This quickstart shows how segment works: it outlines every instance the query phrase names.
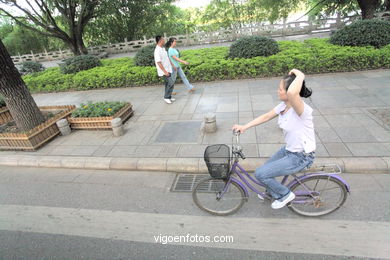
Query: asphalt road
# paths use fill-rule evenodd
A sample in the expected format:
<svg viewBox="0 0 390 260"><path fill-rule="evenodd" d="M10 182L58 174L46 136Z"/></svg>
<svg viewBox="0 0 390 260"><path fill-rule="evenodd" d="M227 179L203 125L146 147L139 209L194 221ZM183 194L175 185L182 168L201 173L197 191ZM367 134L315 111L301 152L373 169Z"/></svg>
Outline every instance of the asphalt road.
<svg viewBox="0 0 390 260"><path fill-rule="evenodd" d="M109 171L5 167L0 167L0 259L369 259L390 258L390 204L390 175L379 174L371 175L342 174L351 186L351 193L343 207L330 215L315 219L301 217L286 209L272 210L268 202L260 202L252 193L249 201L235 215L227 217L215 217L202 212L195 206L189 193L170 192L170 188L176 176L172 173ZM167 241L178 235L180 241ZM212 241L204 241L208 236Z"/></svg>

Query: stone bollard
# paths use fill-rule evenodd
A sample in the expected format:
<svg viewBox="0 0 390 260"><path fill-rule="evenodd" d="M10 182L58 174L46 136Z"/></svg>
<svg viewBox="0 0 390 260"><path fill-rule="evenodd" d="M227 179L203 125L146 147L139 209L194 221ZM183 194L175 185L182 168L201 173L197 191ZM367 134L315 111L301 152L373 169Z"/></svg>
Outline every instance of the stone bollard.
<svg viewBox="0 0 390 260"><path fill-rule="evenodd" d="M205 116L204 121L204 131L207 133L212 133L216 132L217 128L216 121L216 115L212 113L209 113Z"/></svg>
<svg viewBox="0 0 390 260"><path fill-rule="evenodd" d="M124 134L124 130L121 118L113 118L115 119L111 120L111 124L113 132L113 135L116 136L122 136Z"/></svg>
<svg viewBox="0 0 390 260"><path fill-rule="evenodd" d="M71 129L67 120L68 119L62 119L56 122L56 123L61 133L61 135L66 136L64 135L69 135L71 133Z"/></svg>

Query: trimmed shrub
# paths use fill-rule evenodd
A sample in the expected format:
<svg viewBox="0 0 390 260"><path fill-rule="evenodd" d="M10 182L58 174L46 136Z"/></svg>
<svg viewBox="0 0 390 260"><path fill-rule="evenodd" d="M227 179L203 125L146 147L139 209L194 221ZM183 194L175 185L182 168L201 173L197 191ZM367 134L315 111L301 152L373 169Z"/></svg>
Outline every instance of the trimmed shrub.
<svg viewBox="0 0 390 260"><path fill-rule="evenodd" d="M275 54L279 52L279 47L277 42L273 39L261 36L247 36L241 38L232 44L229 51L228 57L233 58L250 58L254 57L261 56L267 57Z"/></svg>
<svg viewBox="0 0 390 260"><path fill-rule="evenodd" d="M97 102L95 103L89 102L86 104L81 103L80 108L78 108L72 112L72 117L105 117L112 116L122 108L126 105L126 102Z"/></svg>
<svg viewBox="0 0 390 260"><path fill-rule="evenodd" d="M135 60L135 65L138 66L153 66L155 65L154 58L154 53L155 47L154 45L150 45L142 48L136 53Z"/></svg>
<svg viewBox="0 0 390 260"><path fill-rule="evenodd" d="M60 63L60 69L62 73L67 74L73 74L79 72L79 71L88 70L92 68L97 67L102 65L101 61L97 57L90 55L79 55L81 56L76 56L65 60L64 63Z"/></svg>
<svg viewBox="0 0 390 260"><path fill-rule="evenodd" d="M182 57L191 63L183 68L190 82L277 76L285 75L293 68L297 68L308 74L317 73L338 72L375 69L390 68L390 45L377 49L371 46L367 47L357 47L341 46L330 44L328 39L311 39L303 42L291 41L278 41L280 52L274 55L267 57L242 58L228 59L226 57L229 51L229 47L208 48L182 51ZM85 71L81 71L75 74L62 74L58 68L50 68L42 72L22 76L31 92L42 92L76 90L84 90L102 88L114 88L162 84L162 80L158 77L154 66L145 67L135 66L132 58L123 58L104 61L102 66Z"/></svg>
<svg viewBox="0 0 390 260"><path fill-rule="evenodd" d="M22 63L21 64L19 67L19 71L22 75L26 75L32 73L43 71L45 69L42 64L38 63L39 62L30 61L26 61Z"/></svg>
<svg viewBox="0 0 390 260"><path fill-rule="evenodd" d="M386 45L390 44L390 21L378 20L374 19L372 20L363 20L355 22L335 32L331 37L330 42L333 44L343 46L372 46L378 48L382 47Z"/></svg>
<svg viewBox="0 0 390 260"><path fill-rule="evenodd" d="M6 106L6 104L3 96L0 95L0 107Z"/></svg>

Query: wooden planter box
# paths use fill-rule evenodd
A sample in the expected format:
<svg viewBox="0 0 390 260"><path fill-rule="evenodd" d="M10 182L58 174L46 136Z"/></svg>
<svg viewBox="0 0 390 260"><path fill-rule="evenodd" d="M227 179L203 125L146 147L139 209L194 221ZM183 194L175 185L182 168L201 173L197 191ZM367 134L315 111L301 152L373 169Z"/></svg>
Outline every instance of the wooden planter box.
<svg viewBox="0 0 390 260"><path fill-rule="evenodd" d="M56 111L60 110L63 111L43 123L23 134L19 133L6 133L0 134L0 149L7 150L22 150L31 151L35 150L49 141L60 133L60 132L56 124L57 121L70 115L75 108L75 106L46 106L42 107L38 107L43 111Z"/></svg>
<svg viewBox="0 0 390 260"><path fill-rule="evenodd" d="M2 124L9 123L7 122L12 121L12 117L8 109L6 108L8 107L0 107L0 125Z"/></svg>
<svg viewBox="0 0 390 260"><path fill-rule="evenodd" d="M107 130L112 129L111 122L114 118L121 118L121 119L123 123L133 115L133 112L132 105L129 103L126 105L115 114L113 116L109 117L70 117L67 119L72 129L76 129L97 130Z"/></svg>

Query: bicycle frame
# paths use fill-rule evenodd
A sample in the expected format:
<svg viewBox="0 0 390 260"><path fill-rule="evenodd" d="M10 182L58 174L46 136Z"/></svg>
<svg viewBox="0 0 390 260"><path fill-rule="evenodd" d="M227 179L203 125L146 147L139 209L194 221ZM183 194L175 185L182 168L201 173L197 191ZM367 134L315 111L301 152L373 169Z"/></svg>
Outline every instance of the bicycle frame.
<svg viewBox="0 0 390 260"><path fill-rule="evenodd" d="M222 193L218 196L222 197L227 190L231 182L234 182L238 185L243 189L247 201L249 197L249 193L247 187L254 192L258 194L264 198L273 199L267 194L260 191L251 184L247 179L248 178L250 181L262 187L265 187L265 185L256 179L249 175L242 166L240 166L238 162L240 157L245 159L240 146L239 133L234 131L233 130L233 134L236 138L236 146L232 140L232 155L234 159L234 162L231 168L230 174L236 173L240 179L235 178L230 175ZM299 177L295 174L291 174L293 180L286 185L289 175L284 176L280 184L287 186L289 188L298 183L300 183L304 180L313 176L327 176L335 178L342 182L345 186L348 192L350 192L350 187L348 183L342 178L337 174L342 171L338 165L339 172L335 174L324 172L317 172L305 173ZM299 196L312 196L317 194L312 191L306 187L306 190L296 191L295 194L298 197L290 203L306 203L306 200L299 200Z"/></svg>
<svg viewBox="0 0 390 260"><path fill-rule="evenodd" d="M249 196L248 187L254 192L265 198L272 199L268 194L260 191L249 182L248 179L252 182L262 187L265 187L265 185L256 179L251 176L243 167L239 165L237 158L231 168L231 174L236 173L240 179L230 176L221 195L222 196L227 190L231 182L235 182L237 184L243 189L245 194L246 200L248 200ZM314 173L307 173L298 177L294 173L292 175L294 179L285 186L290 187L310 177L319 175L323 176L327 176L335 178L341 181L345 186L349 193L350 187L346 181L336 174ZM298 204L302 203L306 203L306 200L298 200L299 196L313 196L313 191L307 190L296 191L295 194L298 197L290 203L296 203ZM287 175L282 178L281 184L285 185L290 175ZM246 176L247 178L243 177Z"/></svg>

